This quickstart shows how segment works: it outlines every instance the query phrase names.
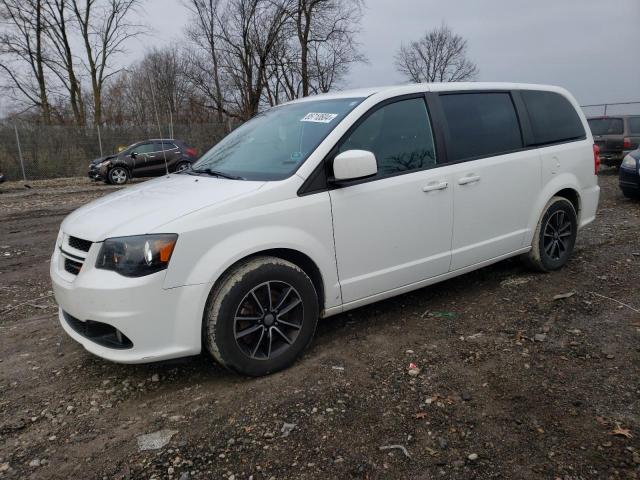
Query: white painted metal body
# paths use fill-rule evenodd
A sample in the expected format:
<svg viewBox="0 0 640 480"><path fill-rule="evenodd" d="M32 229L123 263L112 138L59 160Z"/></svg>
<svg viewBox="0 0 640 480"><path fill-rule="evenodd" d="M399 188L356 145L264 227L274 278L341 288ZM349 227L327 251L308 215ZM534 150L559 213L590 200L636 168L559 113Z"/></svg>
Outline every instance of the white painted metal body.
<svg viewBox="0 0 640 480"><path fill-rule="evenodd" d="M361 98L365 99L334 128L296 172L282 181L253 182L173 174L110 194L75 211L63 221L50 268L55 295L61 309L61 322L66 331L92 353L117 362L138 363L196 354L201 351L201 330L206 301L214 284L231 265L250 255L273 249L296 250L312 260L321 274L324 293L324 317L428 285L530 250L535 227L548 200L562 189L572 189L580 195L579 226L584 226L594 219L600 190L593 171L592 138L586 121L574 99L562 88L535 85L480 83L414 85L328 94L325 98ZM304 182L347 131L368 109L385 100L409 93L456 90L551 90L567 97L575 107L585 127L587 139L429 169L303 196L297 194ZM129 278L93 267L102 242L108 238L153 233L177 233L178 239L168 269L140 278ZM81 320L92 320L113 325L133 341L134 348L120 350L103 347L75 332L62 317L62 310ZM89 252L74 252L86 259L77 277L65 272L60 247L70 235L94 242Z"/></svg>

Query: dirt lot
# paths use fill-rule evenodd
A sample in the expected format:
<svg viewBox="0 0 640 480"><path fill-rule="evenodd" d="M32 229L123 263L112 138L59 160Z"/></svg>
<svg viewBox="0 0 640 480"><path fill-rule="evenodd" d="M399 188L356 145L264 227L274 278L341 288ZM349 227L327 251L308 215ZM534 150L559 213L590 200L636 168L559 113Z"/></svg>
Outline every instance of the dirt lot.
<svg viewBox="0 0 640 480"><path fill-rule="evenodd" d="M205 355L170 363L141 366L116 365L91 356L65 335L57 322L48 275L49 257L61 219L72 209L113 189L80 181L43 182L28 190L5 184L0 189L0 478L225 478L229 479L350 478L530 478L535 479L640 478L640 313L640 224L640 203L625 200L618 191L616 178L610 170L601 176L602 195L598 220L581 234L572 262L562 271L546 275L529 273L515 261L506 261L489 268L323 321L310 351L291 369L262 379L241 378L219 368ZM161 430L174 431L169 444L157 450L139 451L136 437ZM421 369L417 377L407 374L411 361ZM405 447L408 457L398 448L380 449L393 444ZM574 294L554 301L554 295Z"/></svg>

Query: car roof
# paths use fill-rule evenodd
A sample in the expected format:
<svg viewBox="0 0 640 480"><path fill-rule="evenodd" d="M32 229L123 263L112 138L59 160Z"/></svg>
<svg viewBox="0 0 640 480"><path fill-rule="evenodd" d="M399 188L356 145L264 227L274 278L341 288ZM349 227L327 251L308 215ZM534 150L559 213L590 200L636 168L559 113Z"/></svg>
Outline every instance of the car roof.
<svg viewBox="0 0 640 480"><path fill-rule="evenodd" d="M550 85L519 83L495 82L445 82L441 83L418 83L401 85L374 87L340 91L327 93L302 98L287 103L298 103L317 100L328 100L346 98L366 98L373 95L383 93L389 96L425 92L457 91L474 90L538 90L553 91L558 93L565 94L566 90L560 87Z"/></svg>

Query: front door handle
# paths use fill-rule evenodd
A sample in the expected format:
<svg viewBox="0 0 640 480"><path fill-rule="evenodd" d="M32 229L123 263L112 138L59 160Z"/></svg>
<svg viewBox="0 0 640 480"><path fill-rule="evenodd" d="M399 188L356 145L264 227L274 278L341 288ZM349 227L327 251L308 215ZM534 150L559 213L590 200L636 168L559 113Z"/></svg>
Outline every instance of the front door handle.
<svg viewBox="0 0 640 480"><path fill-rule="evenodd" d="M460 178L458 181L459 186L460 185L464 185L472 183L477 182L480 180L480 176L476 175L471 175Z"/></svg>
<svg viewBox="0 0 640 480"><path fill-rule="evenodd" d="M443 182L435 183L431 183L423 187L423 192L427 192L446 189L448 186L448 182L444 181Z"/></svg>

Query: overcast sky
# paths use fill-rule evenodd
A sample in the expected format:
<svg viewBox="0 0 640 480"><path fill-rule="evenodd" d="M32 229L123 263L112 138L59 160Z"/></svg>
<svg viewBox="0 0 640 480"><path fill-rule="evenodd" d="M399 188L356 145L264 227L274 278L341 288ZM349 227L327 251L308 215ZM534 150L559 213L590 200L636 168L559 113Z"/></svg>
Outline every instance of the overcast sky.
<svg viewBox="0 0 640 480"><path fill-rule="evenodd" d="M344 87L358 87L403 83L402 77L396 73L393 63L394 55L401 43L411 41L444 21L456 32L468 40L470 58L479 66L479 81L508 81L555 84L568 88L582 104L629 101L640 101L640 0L458 0L447 2L440 0L366 0L366 8L359 37L363 51L369 59L369 64L354 66ZM187 8L178 0L147 0L143 8L153 33L151 37L143 37L131 45L133 56L141 56L148 47L174 41L180 37L188 19Z"/></svg>
<svg viewBox="0 0 640 480"><path fill-rule="evenodd" d="M640 101L640 0L451 0L365 0L366 4L359 40L369 63L354 66L342 88L374 86L404 83L404 79L394 70L394 55L401 44L418 38L426 32L445 22L456 32L468 40L470 57L479 67L479 81L506 81L553 84L568 88L582 105L610 102ZM181 0L146 0L139 9L140 22L149 26L150 34L132 40L127 44L128 53L117 60L126 65L142 57L147 50L181 41L184 37L184 29L189 21L189 12ZM640 105L609 108L611 113L640 113ZM11 102L3 96L0 100L0 111L4 111ZM586 109L587 114L600 114L602 109Z"/></svg>

